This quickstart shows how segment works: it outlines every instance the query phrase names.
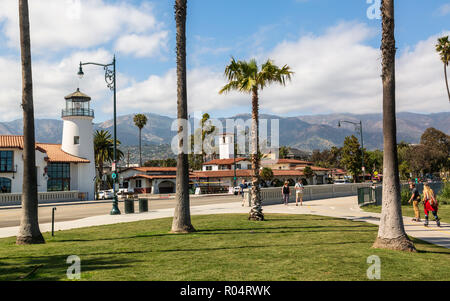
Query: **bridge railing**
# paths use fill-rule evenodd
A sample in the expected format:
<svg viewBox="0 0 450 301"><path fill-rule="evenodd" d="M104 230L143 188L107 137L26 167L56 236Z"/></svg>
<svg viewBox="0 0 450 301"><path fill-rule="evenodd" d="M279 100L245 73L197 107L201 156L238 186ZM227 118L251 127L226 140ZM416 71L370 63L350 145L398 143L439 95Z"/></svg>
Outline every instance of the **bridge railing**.
<svg viewBox="0 0 450 301"><path fill-rule="evenodd" d="M304 186L303 197L303 201L342 197L351 196L356 196L358 192L358 188L365 187L369 187L373 184L359 183L354 184L344 184L322 185L312 185ZM272 187L270 188L261 188L261 197L263 204L267 205L281 203L283 202L282 195L282 187ZM244 192L245 206L251 206L251 189L245 189ZM295 188L290 186L290 202L295 201L296 195Z"/></svg>
<svg viewBox="0 0 450 301"><path fill-rule="evenodd" d="M81 193L78 191L61 191L57 192L38 192L38 199L39 203L43 203L63 201L67 201L86 200L88 195L85 193ZM0 195L0 206L20 205L22 201L22 193L5 193Z"/></svg>
<svg viewBox="0 0 450 301"><path fill-rule="evenodd" d="M378 185L374 187L364 187L358 188L358 202L359 206L373 205L382 206L382 185ZM429 184L430 188L434 191L436 195L440 193L443 187L443 182L435 182ZM422 196L423 190L423 183L417 183L416 187ZM409 184L401 184L401 190L409 189Z"/></svg>

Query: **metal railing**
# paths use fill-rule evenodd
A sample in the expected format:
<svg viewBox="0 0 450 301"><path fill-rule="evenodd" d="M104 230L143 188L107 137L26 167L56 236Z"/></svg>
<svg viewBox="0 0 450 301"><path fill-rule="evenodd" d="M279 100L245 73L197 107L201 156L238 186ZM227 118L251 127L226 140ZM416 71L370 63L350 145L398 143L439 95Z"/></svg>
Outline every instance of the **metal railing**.
<svg viewBox="0 0 450 301"><path fill-rule="evenodd" d="M382 206L382 184L377 186L358 188L358 205L363 206L373 204L373 205ZM434 192L437 196L440 193L443 187L443 183L439 182L429 183L430 187ZM422 196L423 190L423 183L418 183L420 184L416 184L416 187ZM401 184L401 190L409 189L409 184Z"/></svg>
<svg viewBox="0 0 450 301"><path fill-rule="evenodd" d="M370 186L372 184L359 183L355 184L346 184L338 185L340 184L322 185L309 185L304 187L303 196L303 201L317 200L321 199L336 198L351 196L356 196L358 192L358 188L364 187L365 188ZM283 199L282 198L281 187L272 187L270 188L261 188L261 198L264 205L282 203ZM251 189L245 189L244 192L245 205L251 206ZM290 201L295 201L296 196L294 187L290 187Z"/></svg>
<svg viewBox="0 0 450 301"><path fill-rule="evenodd" d="M93 117L94 119L94 111L91 109L63 109L62 112L62 117L75 116L82 116Z"/></svg>

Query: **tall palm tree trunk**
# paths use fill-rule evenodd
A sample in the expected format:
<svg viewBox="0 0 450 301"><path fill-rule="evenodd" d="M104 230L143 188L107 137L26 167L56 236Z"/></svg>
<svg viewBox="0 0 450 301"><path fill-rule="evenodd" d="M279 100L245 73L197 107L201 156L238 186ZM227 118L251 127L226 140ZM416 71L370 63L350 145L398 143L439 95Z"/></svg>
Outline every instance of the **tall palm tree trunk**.
<svg viewBox="0 0 450 301"><path fill-rule="evenodd" d="M33 96L32 77L31 54L28 2L27 0L19 0L19 11L20 33L22 72L22 97L24 142L23 153L24 168L22 198L22 213L18 235L16 241L17 244L31 244L46 243L39 229L38 216L38 204L37 177L35 155L35 138L34 119Z"/></svg>
<svg viewBox="0 0 450 301"><path fill-rule="evenodd" d="M139 163L140 162L139 166L142 167L142 158L141 143L141 133L142 129L140 127L139 129L139 161L140 159Z"/></svg>
<svg viewBox="0 0 450 301"><path fill-rule="evenodd" d="M373 247L406 251L415 251L415 247L405 233L401 208L400 185L397 150L396 129L395 92L395 58L396 50L394 28L395 30L394 15L394 0L383 0L381 9L382 13L382 45L381 47L383 59L382 65L383 97L383 121L384 155L383 188L382 210L378 235Z"/></svg>
<svg viewBox="0 0 450 301"><path fill-rule="evenodd" d="M188 142L187 121L188 116L187 109L187 92L186 69L186 26L187 0L175 0L175 12L176 28L177 32L176 36L177 54L177 100L178 122L178 131L179 151L177 161L176 188L176 205L171 232L176 233L185 233L195 231L191 223L190 211L189 188L189 169L188 156L185 152L185 146Z"/></svg>
<svg viewBox="0 0 450 301"><path fill-rule="evenodd" d="M447 71L447 67L445 63L444 66L444 71L446 86L449 99L450 102L450 91L448 82Z"/></svg>
<svg viewBox="0 0 450 301"><path fill-rule="evenodd" d="M259 185L260 181L260 175L259 171L260 167L259 146L259 108L258 91L255 87L252 92L252 158L253 174L251 192L251 196L252 208L249 214L249 220L264 221L264 216L262 210L261 193Z"/></svg>

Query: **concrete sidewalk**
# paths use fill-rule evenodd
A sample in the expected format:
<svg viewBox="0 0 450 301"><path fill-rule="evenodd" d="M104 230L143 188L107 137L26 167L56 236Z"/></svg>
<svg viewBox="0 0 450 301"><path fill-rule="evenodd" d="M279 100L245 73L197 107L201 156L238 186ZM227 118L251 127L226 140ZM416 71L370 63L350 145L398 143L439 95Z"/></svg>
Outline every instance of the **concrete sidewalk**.
<svg viewBox="0 0 450 301"><path fill-rule="evenodd" d="M301 214L318 215L371 223L378 225L379 223L380 214L367 212L363 211L358 207L356 197L339 198L304 202L303 206L295 206L292 202L289 206L281 205L272 205L263 207L264 213ZM131 222L145 220L164 218L173 216L174 208L154 210L146 213L112 216L108 215L94 216L73 221L59 222L55 222L55 231L73 229L94 226ZM441 228L437 228L432 220L429 227L424 227L422 223L417 223L411 222L411 217L404 218L405 229L408 235L446 248L450 248L450 224L445 223L441 223ZM198 215L223 214L236 213L241 213L245 214L249 212L249 207L241 207L241 202L227 203L196 206L191 206L191 215ZM0 228L0 238L16 236L18 232L18 227L9 227L5 228ZM51 223L40 224L40 228L42 232L47 232L51 231Z"/></svg>

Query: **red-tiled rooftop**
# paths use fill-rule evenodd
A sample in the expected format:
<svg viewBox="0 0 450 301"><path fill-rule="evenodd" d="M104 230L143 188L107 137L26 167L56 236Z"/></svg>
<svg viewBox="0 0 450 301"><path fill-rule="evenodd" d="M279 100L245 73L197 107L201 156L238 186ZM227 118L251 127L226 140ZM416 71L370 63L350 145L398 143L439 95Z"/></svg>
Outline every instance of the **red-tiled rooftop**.
<svg viewBox="0 0 450 301"><path fill-rule="evenodd" d="M0 148L8 148L23 149L24 145L24 141L23 136L9 135L0 135ZM36 143L36 149L42 152L46 152L42 149L41 149Z"/></svg>
<svg viewBox="0 0 450 301"><path fill-rule="evenodd" d="M49 144L37 143L37 145L46 151L48 157L48 161L52 163L90 163L90 161L86 159L74 156L67 153L62 150L60 144Z"/></svg>
<svg viewBox="0 0 450 301"><path fill-rule="evenodd" d="M312 169L310 170L317 171L331 171L330 169L326 168L319 167L317 166L307 166L309 167ZM299 170L303 170L306 166L302 166L304 167L297 167L294 169Z"/></svg>
<svg viewBox="0 0 450 301"><path fill-rule="evenodd" d="M68 163L90 163L90 161L83 158L80 158L69 154L61 150L61 144L54 144L36 143L36 149L42 152L47 154L48 160L49 162ZM4 135L0 135L0 148L23 149L24 145L24 140L23 136Z"/></svg>
<svg viewBox="0 0 450 301"><path fill-rule="evenodd" d="M248 161L248 159L244 158L237 158L235 159L215 159L205 163L202 164L205 165L230 165L234 164L235 161L237 163L243 161Z"/></svg>
<svg viewBox="0 0 450 301"><path fill-rule="evenodd" d="M177 168L175 167L135 167L133 168L129 168L131 169L143 172L168 172L168 171L172 172L176 172L177 170Z"/></svg>
<svg viewBox="0 0 450 301"><path fill-rule="evenodd" d="M234 177L234 170L222 170L218 171L197 171L193 172L193 175L200 178L207 178ZM279 176L303 176L304 174L302 171L298 170L273 170L274 177ZM253 170L236 170L236 176L239 177L249 177L253 176Z"/></svg>
<svg viewBox="0 0 450 301"><path fill-rule="evenodd" d="M280 159L274 164L301 164L312 165L313 163L314 162L298 160L294 159Z"/></svg>
<svg viewBox="0 0 450 301"><path fill-rule="evenodd" d="M135 179L139 179L142 178L151 180L156 179L176 179L176 175L151 175L143 174L139 174L126 178L125 180ZM191 178L195 178L195 177L191 172L190 177Z"/></svg>

